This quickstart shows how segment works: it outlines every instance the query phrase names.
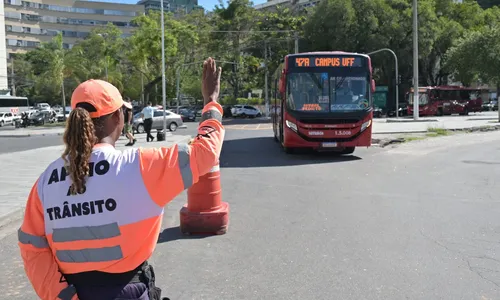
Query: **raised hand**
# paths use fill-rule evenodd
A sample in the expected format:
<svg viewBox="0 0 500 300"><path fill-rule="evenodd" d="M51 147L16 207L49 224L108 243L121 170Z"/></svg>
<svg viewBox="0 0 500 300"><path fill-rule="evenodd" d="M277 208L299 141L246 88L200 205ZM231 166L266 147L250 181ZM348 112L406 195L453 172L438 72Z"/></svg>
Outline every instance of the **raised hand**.
<svg viewBox="0 0 500 300"><path fill-rule="evenodd" d="M204 105L208 104L208 103L213 101L217 102L219 97L220 89L220 80L222 71L220 67L218 69L216 66L215 60L210 57L203 63L202 84L202 93L204 100Z"/></svg>

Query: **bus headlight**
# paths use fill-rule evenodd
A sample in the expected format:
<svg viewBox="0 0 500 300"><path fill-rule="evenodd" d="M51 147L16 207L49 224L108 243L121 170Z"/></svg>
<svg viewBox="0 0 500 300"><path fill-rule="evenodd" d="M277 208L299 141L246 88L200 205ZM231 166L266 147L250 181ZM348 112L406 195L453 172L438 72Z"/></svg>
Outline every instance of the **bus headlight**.
<svg viewBox="0 0 500 300"><path fill-rule="evenodd" d="M286 126L296 132L298 131L296 124L287 120L286 121Z"/></svg>
<svg viewBox="0 0 500 300"><path fill-rule="evenodd" d="M369 121L364 122L361 127L361 131L360 129L361 133L363 131L370 126L372 121L371 120L367 120Z"/></svg>

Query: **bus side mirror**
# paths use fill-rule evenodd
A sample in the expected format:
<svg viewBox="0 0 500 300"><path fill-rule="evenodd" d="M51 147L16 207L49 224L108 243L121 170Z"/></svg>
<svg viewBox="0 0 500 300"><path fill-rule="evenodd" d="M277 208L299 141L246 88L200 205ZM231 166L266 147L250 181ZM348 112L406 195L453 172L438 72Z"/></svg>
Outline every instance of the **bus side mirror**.
<svg viewBox="0 0 500 300"><path fill-rule="evenodd" d="M373 94L376 90L376 85L375 80L372 79L371 82L371 90Z"/></svg>
<svg viewBox="0 0 500 300"><path fill-rule="evenodd" d="M280 80L280 85L279 90L281 94L285 93L286 89L286 75L283 69L282 74Z"/></svg>

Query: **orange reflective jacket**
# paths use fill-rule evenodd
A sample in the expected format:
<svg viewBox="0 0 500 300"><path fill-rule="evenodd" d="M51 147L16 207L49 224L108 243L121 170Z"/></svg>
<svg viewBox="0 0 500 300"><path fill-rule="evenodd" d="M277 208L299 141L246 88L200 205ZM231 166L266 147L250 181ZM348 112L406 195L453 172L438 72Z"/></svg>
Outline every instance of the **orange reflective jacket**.
<svg viewBox="0 0 500 300"><path fill-rule="evenodd" d="M33 187L28 199L23 223L18 232L19 244L27 275L39 297L43 299L59 299L60 292L67 287L67 282L61 282L62 274L71 274L89 271L99 271L111 273L122 273L132 270L150 257L154 251L160 230L164 206L180 193L198 181L199 177L207 173L213 166L217 165L224 137L224 130L221 123L222 109L216 102L205 106L197 136L191 144L179 144L168 148L117 150L112 145L102 144L96 145L91 156L89 176L84 194L68 196L71 180L64 167L64 161L60 158L53 162L39 178Z"/></svg>

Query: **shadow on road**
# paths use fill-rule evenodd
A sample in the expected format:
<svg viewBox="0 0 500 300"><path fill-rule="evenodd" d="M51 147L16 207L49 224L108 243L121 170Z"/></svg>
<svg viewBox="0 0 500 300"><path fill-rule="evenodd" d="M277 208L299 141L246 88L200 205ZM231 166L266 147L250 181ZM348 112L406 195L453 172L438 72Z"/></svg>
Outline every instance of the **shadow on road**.
<svg viewBox="0 0 500 300"><path fill-rule="evenodd" d="M201 235L185 235L181 233L179 225L175 227L167 228L162 231L159 235L157 243L164 243L177 240L188 239L201 239L210 237L215 235L208 235L210 234L205 235L199 234Z"/></svg>
<svg viewBox="0 0 500 300"><path fill-rule="evenodd" d="M271 123L271 120L267 118L252 118L254 119L248 118L236 118L234 119L224 119L223 121L223 125L237 125L256 124L264 124Z"/></svg>
<svg viewBox="0 0 500 300"><path fill-rule="evenodd" d="M268 167L289 166L314 164L329 163L337 163L360 160L360 157L353 155L339 155L335 153L329 152L301 151L292 155L284 153L279 144L275 141L273 137L254 137L254 138L227 140L224 142L220 158L220 168Z"/></svg>

